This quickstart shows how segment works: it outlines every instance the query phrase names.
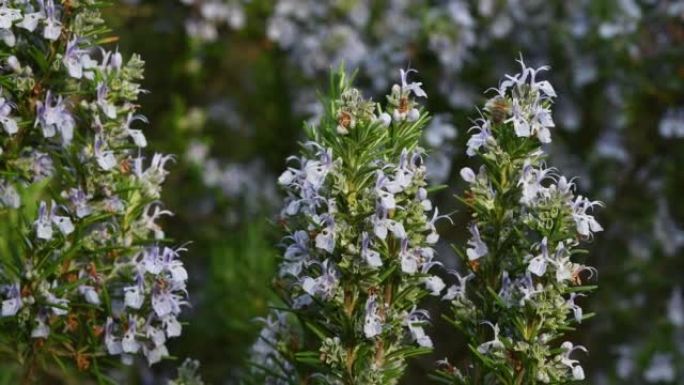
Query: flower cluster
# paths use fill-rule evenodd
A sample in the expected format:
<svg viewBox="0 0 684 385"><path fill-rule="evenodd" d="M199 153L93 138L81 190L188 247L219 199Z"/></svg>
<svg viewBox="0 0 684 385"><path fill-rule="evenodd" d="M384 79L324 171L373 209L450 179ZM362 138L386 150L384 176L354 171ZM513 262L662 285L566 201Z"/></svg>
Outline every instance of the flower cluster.
<svg viewBox="0 0 684 385"><path fill-rule="evenodd" d="M579 263L580 241L592 239L594 233L603 230L590 211L600 203L575 194L574 183L544 164L544 153L539 144L550 142L550 107L556 92L547 81L536 81L540 69L527 68L521 60L522 72L501 82L495 96L488 101L468 143L468 153L483 162L478 172L466 167L461 170L461 177L470 185L462 200L472 213L472 221L469 226L470 238L461 252L463 263L468 272L465 277L454 271L458 281L443 298L452 304L451 323L465 334L472 351L469 365L460 369L443 361L441 375L446 383L471 384L496 378L502 384L531 383L560 383L585 379L583 368L573 356L586 349L563 340L565 331L587 318L577 301L593 288L583 283L597 274L595 269Z"/></svg>
<svg viewBox="0 0 684 385"><path fill-rule="evenodd" d="M185 23L186 30L189 35L202 41L210 42L216 40L219 34L219 28L226 26L234 30L239 30L243 28L246 22L246 17L244 7L245 0L181 0L181 2L187 6L192 7L192 17L187 19Z"/></svg>
<svg viewBox="0 0 684 385"><path fill-rule="evenodd" d="M293 164L278 178L288 195L281 216L281 222L289 234L282 240L285 250L276 285L286 305L301 323L302 336L294 346L286 346L267 337L273 332L263 332L257 350L263 358L258 365L271 367L274 359L287 362L276 367L293 373L297 378L323 384L395 384L401 376L408 355L429 351L433 344L423 329L429 321L429 313L416 307L424 295L440 296L446 285L429 271L439 263L434 260L433 245L439 240L434 223L441 218L429 199L425 175L424 154L417 145L428 116L413 99L426 96L419 83L408 81L409 71L401 71L401 83L393 86L386 110L362 97L359 91L349 86L343 73L336 76L331 99L326 102L327 113L319 125L309 129L309 141L304 144L302 156L289 159ZM286 320L278 315L278 325Z"/></svg>
<svg viewBox="0 0 684 385"><path fill-rule="evenodd" d="M134 353L142 352L151 365L167 355L165 339L180 335L181 326L177 318L186 296L185 285L187 274L175 250L154 244L165 239L158 220L169 213L158 202L171 156L156 154L147 162L141 150L147 145L144 133L133 124L146 119L136 113L144 64L137 55L125 62L121 54L96 45L109 32L99 14L100 5L88 2L4 1L0 6L0 30L2 41L0 112L3 131L0 137L0 163L3 171L0 183L2 228L0 266L0 293L3 337L16 341L14 356L30 362L26 369L32 375L40 372L35 367L47 357L71 357L81 371L101 364L93 361L120 354L129 362Z"/></svg>

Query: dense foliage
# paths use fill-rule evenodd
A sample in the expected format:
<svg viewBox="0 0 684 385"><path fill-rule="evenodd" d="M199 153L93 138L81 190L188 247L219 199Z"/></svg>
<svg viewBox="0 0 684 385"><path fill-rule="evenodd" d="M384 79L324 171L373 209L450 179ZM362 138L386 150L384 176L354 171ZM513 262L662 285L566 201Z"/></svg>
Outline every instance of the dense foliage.
<svg viewBox="0 0 684 385"><path fill-rule="evenodd" d="M106 138L116 162L141 156L135 137L143 122L136 119L128 128L133 132L124 136L124 117L144 113L150 119L145 166L154 152L174 153L173 172L167 175L163 207L176 215L161 215L153 222L164 227L164 239L155 240L155 230L132 229L127 233L148 232L121 249L130 258L140 249L155 245L175 250L166 238L195 241L184 254L191 305L184 312L183 336L169 343L170 352L199 359L206 383L238 383L250 370L249 353L263 323L255 317L269 317L268 303L280 307L272 280L284 249L276 246L283 229L278 220L283 195L276 178L284 171L283 159L299 150L302 119L315 126L326 115L317 93L324 92L329 70L344 62L347 68L358 69L355 84L367 97L382 102L398 68L418 68L422 87L431 97L420 101L432 117L424 129L421 144L429 183L445 183L448 187L430 194L440 213L456 212L437 225L436 261L465 278L471 266L448 246L466 251L474 209L453 199L475 187L459 177L458 170L469 165L476 176L485 161L467 155L474 106L483 106L492 95L480 93L506 74L517 72L510 59L522 55L529 65L551 65L547 76L559 95L550 116L553 141L542 145L544 162L576 177L573 194L590 196L605 203L596 218L606 230L581 247L589 250L586 262L600 270L600 289L572 300L594 316L566 337L592 353L586 357L578 350L569 359L579 359L589 384L679 383L684 378L684 302L680 277L683 275L684 207L680 198L684 161L684 2L680 0L123 0L110 8L96 1L55 1L54 7L37 1L3 1L0 14L0 65L2 66L2 260L15 267L3 271L2 301L8 300L7 312L18 306L16 291L35 278L22 278L24 258L35 245L61 253L73 245L74 239L96 227L86 223L121 224L125 214L80 217L66 191L110 175L108 182L137 184L117 166L108 172L93 163L96 128L87 129L97 114L115 138ZM133 274L127 270L113 279L120 286L100 286L90 280L84 261L95 260L101 276L113 253L86 254L85 249L73 249L78 286L92 286L94 290L67 288L56 264L37 266L55 298L69 300L69 308L88 308L87 319L104 326L109 309L105 295L115 297L133 283ZM422 383L436 369L435 358L447 357L461 371L474 356L467 339L442 317L446 303L438 304L438 297L426 296L421 307L431 311L430 329L434 352L409 361L403 383ZM37 117L36 102L74 118L74 136L69 150L62 149L62 127L68 138L69 118L45 138ZM129 373L144 383L164 382L175 361L154 366L150 369L144 359L107 373L122 376ZM24 346L2 344L9 360L3 360L0 382L17 383L17 351L27 352L36 340L30 338L31 323L22 324ZM33 226L43 200L50 218L70 218L75 231L65 236L56 224L50 241L38 239ZM47 310L51 345L67 317L53 314L60 304L21 304L29 322ZM104 337L77 341L87 345L88 370L118 362L118 356L107 357ZM102 10L97 36L70 44L79 27L70 27L79 12L95 17ZM30 158L33 150L49 155L56 176L33 183L31 165L42 167L41 159ZM131 202L128 191L116 193L131 210L127 224L142 216L142 209L158 199L141 194L140 201ZM114 86L130 70L129 82L152 92L137 93L134 101ZM58 374L53 357L47 356L50 379L66 382L85 377L70 369L69 375ZM98 82L108 83L104 98L120 112L110 119L97 98ZM18 317L0 317L6 342L20 339L6 330L19 330ZM110 52L110 66L121 51L121 70L102 69L103 55L95 46L104 46ZM127 58L139 51L147 65L144 80ZM482 336L470 343L475 348L495 336L490 326L478 325ZM98 192L89 199L95 214L104 211L100 205L110 192ZM38 83L50 86L37 89L20 82L37 74L50 74ZM542 253L540 233L528 237L533 258ZM195 363L185 365L178 381L195 381ZM89 59L65 63L58 55L74 52ZM459 277L437 268L432 272L449 284ZM491 230L478 227L482 240L492 250ZM74 353L59 358L66 368L77 367ZM553 279L553 265L547 264L547 278L532 275L533 282ZM501 338L515 336L512 328L499 325ZM32 34L25 28L27 11L36 23ZM113 306L114 327L126 327ZM468 296L474 295L474 278L467 279ZM79 163L86 168L75 173L63 171ZM100 307L85 300L97 293ZM72 336L90 336L89 328L73 333ZM585 263L583 255L573 255L573 263ZM271 325L291 318L266 318ZM556 183L552 178L541 183L544 188ZM49 88L53 104L46 103ZM510 209L528 210L521 204Z"/></svg>

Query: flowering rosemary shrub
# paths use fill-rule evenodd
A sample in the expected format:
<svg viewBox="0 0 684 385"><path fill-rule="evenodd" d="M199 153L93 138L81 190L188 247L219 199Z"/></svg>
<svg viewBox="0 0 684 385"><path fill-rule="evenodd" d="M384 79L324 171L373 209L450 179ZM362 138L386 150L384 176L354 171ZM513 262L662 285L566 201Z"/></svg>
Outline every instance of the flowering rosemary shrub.
<svg viewBox="0 0 684 385"><path fill-rule="evenodd" d="M461 199L473 216L468 228L471 236L465 248L456 248L466 268L466 272L453 271L458 281L448 289L444 299L451 301L452 316L448 319L467 339L470 350L469 359L462 365L453 366L446 360L441 362L440 376L444 383L463 384L513 384L562 383L585 378L583 368L574 357L577 351L587 350L566 340L565 333L588 317L577 302L594 288L583 283L596 273L595 269L581 264L577 256L583 252L579 245L602 229L589 211L600 203L575 194L573 182L545 165L542 144L551 142L550 130L554 125L551 115L551 104L556 95L550 82L537 79L538 73L546 68L533 69L525 66L521 59L522 72L514 76L507 76L495 90L496 95L487 102L468 142L467 155L476 157L482 164L477 172L467 167L461 170L461 176L470 186Z"/></svg>
<svg viewBox="0 0 684 385"><path fill-rule="evenodd" d="M401 84L393 86L385 108L364 98L358 90L350 87L343 72L333 77L330 97L325 103L326 112L319 125L307 127L308 141L303 144L301 156L289 158L292 165L278 178L288 195L281 214L283 226L288 234L283 241L285 251L275 286L287 308L270 315L253 352L255 361L269 384L396 384L403 373L408 357L430 351L432 344L424 329L430 315L417 307L421 298L429 294L438 296L445 286L440 278L428 273L435 264L433 246L438 240L434 222L440 218L436 207L431 217L426 214L434 208L428 198L423 153L418 143L429 116L413 99L427 96L419 83L407 81L410 71L401 71Z"/></svg>
<svg viewBox="0 0 684 385"><path fill-rule="evenodd" d="M148 160L141 153L147 143L143 132L134 126L147 120L136 113L144 62L135 54L125 63L121 54L98 45L112 41L98 10L107 4L99 1L67 1L56 5L53 0L5 1L0 5L1 63L0 73L2 116L0 198L0 300L2 304L0 323L0 350L3 360L17 360L25 370L24 382L29 382L49 365L73 362L79 370L92 369L102 382L101 363L111 356L120 356L125 363L141 352L152 365L168 355L165 340L181 335L181 325L177 319L186 296L185 285L187 274L176 250L163 245L164 232L157 222L162 216L172 214L158 203L170 155L155 154Z"/></svg>

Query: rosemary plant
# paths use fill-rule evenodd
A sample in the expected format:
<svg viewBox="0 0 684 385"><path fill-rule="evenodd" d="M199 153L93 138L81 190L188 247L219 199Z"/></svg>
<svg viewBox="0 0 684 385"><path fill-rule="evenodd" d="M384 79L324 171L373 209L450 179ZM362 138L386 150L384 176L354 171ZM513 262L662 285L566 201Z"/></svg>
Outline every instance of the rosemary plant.
<svg viewBox="0 0 684 385"><path fill-rule="evenodd" d="M434 222L440 218L436 208L432 217L426 214L433 209L425 180L424 152L418 145L422 130L428 121L428 115L413 99L427 96L418 83L407 80L410 71L401 70L401 83L393 86L385 108L364 98L358 90L351 87L343 71L332 77L330 97L325 101L325 113L319 125L307 127L307 142L303 144L301 156L289 159L293 165L278 180L288 193L280 221L287 234L283 241L285 251L275 285L286 307L271 314L253 351L257 371L266 377L261 383L276 384L397 384L405 369L407 358L430 351L433 343L423 330L430 315L417 307L422 297L430 294L439 296L445 285L440 278L428 273L435 264L433 246L438 240Z"/></svg>
<svg viewBox="0 0 684 385"><path fill-rule="evenodd" d="M452 313L448 320L467 338L470 353L465 361L452 364L445 360L440 362L439 378L444 384L509 384L564 383L585 378L582 366L574 357L586 349L566 340L566 334L588 317L577 302L594 288L584 282L596 274L596 269L580 264L581 244L603 229L588 211L600 203L575 194L573 182L545 165L541 144L551 142L550 128L554 126L550 110L555 91L549 82L537 79L539 72L547 68L527 68L521 60L522 72L514 76L507 76L494 91L496 95L488 101L468 143L467 153L482 163L478 171L463 167L460 175L470 185L461 200L473 215L468 230L471 235L466 247L455 247L462 258L464 271L452 271L458 282L448 289L444 299L450 301Z"/></svg>
<svg viewBox="0 0 684 385"><path fill-rule="evenodd" d="M98 11L107 4L101 1L13 0L0 3L0 94L2 133L0 137L0 299L2 306L0 321L0 353L5 361L14 360L24 368L24 384L40 379L51 366L74 366L80 370L92 370L100 381L107 381L100 368L110 355L121 356L125 363L141 352L151 365L169 354L164 341L182 333L177 317L184 302L187 275L177 251L162 244L164 233L157 221L169 212L158 203L170 156L157 154L146 160L141 151L148 144L141 130L133 127L146 119L137 113L137 104L144 62L135 54L126 62L118 51L110 51L100 45L114 42Z"/></svg>

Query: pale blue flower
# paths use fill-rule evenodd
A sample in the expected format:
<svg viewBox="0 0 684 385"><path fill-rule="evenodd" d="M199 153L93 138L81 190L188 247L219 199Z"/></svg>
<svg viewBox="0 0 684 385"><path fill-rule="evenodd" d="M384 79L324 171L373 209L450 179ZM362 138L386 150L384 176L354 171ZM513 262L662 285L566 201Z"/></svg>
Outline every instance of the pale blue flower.
<svg viewBox="0 0 684 385"><path fill-rule="evenodd" d="M123 287L124 295L124 306L129 307L133 309L140 309L144 302L144 278L142 272L136 272L136 284L131 286Z"/></svg>
<svg viewBox="0 0 684 385"><path fill-rule="evenodd" d="M123 128L127 134L131 137L136 146L143 148L147 146L147 141L145 136L141 129L131 129L130 126L134 121L140 121L144 123L148 123L147 119L144 115L129 113L125 122Z"/></svg>
<svg viewBox="0 0 684 385"><path fill-rule="evenodd" d="M591 201L587 198L578 195L572 205L573 213L572 215L577 227L578 233L583 236L592 236L593 233L603 231L602 226L597 222L593 216L586 213L587 209L592 209L596 206L602 206L603 204L598 201Z"/></svg>
<svg viewBox="0 0 684 385"><path fill-rule="evenodd" d="M150 366L161 361L165 357L169 356L168 348L163 343L162 345L154 346L151 348L146 345L143 345L143 353L147 359Z"/></svg>
<svg viewBox="0 0 684 385"><path fill-rule="evenodd" d="M6 7L8 6L4 2L0 7L0 29L10 29L15 21L22 19L22 16L20 11L16 9Z"/></svg>
<svg viewBox="0 0 684 385"><path fill-rule="evenodd" d="M16 120L10 116L11 109L16 107L4 98L0 96L0 123L7 134L11 136L18 132L18 126Z"/></svg>
<svg viewBox="0 0 684 385"><path fill-rule="evenodd" d="M152 306L157 317L162 318L170 314L179 314L181 310L180 307L184 303L181 296L173 292L173 287L169 287L167 284L163 285L156 283L152 290Z"/></svg>
<svg viewBox="0 0 684 385"><path fill-rule="evenodd" d="M84 218L92 213L92 209L87 201L91 198L83 192L83 190L79 188L70 188L68 196L75 210L76 216L79 218Z"/></svg>
<svg viewBox="0 0 684 385"><path fill-rule="evenodd" d="M0 202L6 207L13 208L15 209L20 207L21 203L21 198L14 186L8 183L2 183L0 180Z"/></svg>
<svg viewBox="0 0 684 385"><path fill-rule="evenodd" d="M333 297L338 286L339 280L339 274L333 262L327 259L320 265L321 269L321 274L318 278L304 277L301 281L301 287L306 293L312 296L317 296L323 299L327 300Z"/></svg>
<svg viewBox="0 0 684 385"><path fill-rule="evenodd" d="M48 40L53 41L57 40L61 34L62 25L57 14L54 3L54 0L47 0L46 4L44 0L38 0L44 13L45 17L45 24L43 32L43 37Z"/></svg>
<svg viewBox="0 0 684 385"><path fill-rule="evenodd" d="M401 87L402 93L406 92L407 94L412 93L417 97L423 97L427 98L427 94L425 92L422 88L422 82L413 82L409 83L407 80L409 74L413 72L417 73L416 69L408 69L405 71L402 69L400 69Z"/></svg>
<svg viewBox="0 0 684 385"><path fill-rule="evenodd" d="M410 274L414 274L418 271L420 262L419 257L415 250L409 248L408 239L404 238L401 241L401 247L399 252L399 256L401 265L401 269L403 273Z"/></svg>
<svg viewBox="0 0 684 385"><path fill-rule="evenodd" d="M658 352L653 355L651 360L643 375L645 380L650 383L672 383L676 377L676 373L672 354L666 353L660 353Z"/></svg>
<svg viewBox="0 0 684 385"><path fill-rule="evenodd" d="M146 229L154 233L154 239L159 240L163 239L165 235L163 230L161 226L156 223L159 218L164 215L173 216L173 213L170 211L161 209L160 204L155 202L146 206L143 211L142 216L140 220Z"/></svg>
<svg viewBox="0 0 684 385"><path fill-rule="evenodd" d="M16 315L18 311L22 308L23 304L19 283L15 283L10 285L6 285L3 289L6 299L2 300L2 305L1 316L4 317L12 316Z"/></svg>
<svg viewBox="0 0 684 385"><path fill-rule="evenodd" d="M96 103L100 108L103 113L110 119L115 119L117 114L117 108L107 100L109 91L108 86L103 82L99 82L96 88L97 92L97 98Z"/></svg>
<svg viewBox="0 0 684 385"><path fill-rule="evenodd" d="M22 21L16 24L17 26L27 30L27 31L32 32L36 29L40 21L45 19L44 13L40 11L36 12L24 13Z"/></svg>
<svg viewBox="0 0 684 385"><path fill-rule="evenodd" d="M429 313L426 310L418 309L414 307L408 314L406 318L405 323L413 340L420 346L423 347L432 348L433 344L431 338L424 332L423 326L430 321Z"/></svg>
<svg viewBox="0 0 684 385"><path fill-rule="evenodd" d="M285 239L293 241L293 243L289 244L284 254L284 260L280 267L280 276L290 275L295 277L299 276L306 261L310 258L309 249L310 238L307 232L303 230L298 230L292 235L285 237Z"/></svg>
<svg viewBox="0 0 684 385"><path fill-rule="evenodd" d="M51 92L47 91L44 103L41 101L36 101L36 120L34 124L35 127L40 126L44 137L49 138L54 136L57 131L61 134L63 145L68 146L71 142L73 138L73 131L75 126L75 122L65 103L61 95L54 100Z"/></svg>
<svg viewBox="0 0 684 385"><path fill-rule="evenodd" d="M566 341L561 344L561 348L563 352L560 357L560 362L571 370L573 375L573 379L577 381L585 380L585 375L583 369L577 360L571 359L570 356L575 350L580 350L586 352L588 351L584 346L578 345L574 347L571 341Z"/></svg>
<svg viewBox="0 0 684 385"><path fill-rule="evenodd" d="M472 261L476 260L488 254L488 248L486 244L481 239L479 231L475 223L470 223L469 230L471 234L471 238L467 241L468 247L466 251L466 254L469 260Z"/></svg>
<svg viewBox="0 0 684 385"><path fill-rule="evenodd" d="M66 298L59 298L50 292L44 293L45 299L51 310L53 314L59 316L63 316L68 314L69 302Z"/></svg>
<svg viewBox="0 0 684 385"><path fill-rule="evenodd" d="M574 318L577 323L581 323L581 322L583 318L583 310L580 306L575 303L575 299L579 297L584 297L585 295L584 294L572 292L570 295L569 299L567 300L566 304L573 312Z"/></svg>
<svg viewBox="0 0 684 385"><path fill-rule="evenodd" d="M71 77L78 79L82 78L84 75L84 71L93 68L97 66L97 62L91 59L86 50L80 48L79 44L82 40L75 36L67 42L66 52L65 53L62 61ZM86 74L86 78L92 78L93 74L91 73L90 75Z"/></svg>
<svg viewBox="0 0 684 385"><path fill-rule="evenodd" d="M546 237L544 237L540 244L540 249L541 253L530 260L528 266L527 270L531 273L535 275L540 277L544 275L546 271L547 267L547 263L549 259L548 246L548 241Z"/></svg>
<svg viewBox="0 0 684 385"><path fill-rule="evenodd" d="M460 174L463 180L468 183L475 183L476 180L476 176L474 172L471 168L467 167L463 167L460 171Z"/></svg>
<svg viewBox="0 0 684 385"><path fill-rule="evenodd" d="M479 125L474 126L469 129L469 131L477 131L469 139L467 143L467 149L466 153L470 158L476 155L478 150L487 143L488 140L493 140L490 124L489 120L478 119Z"/></svg>
<svg viewBox="0 0 684 385"><path fill-rule="evenodd" d="M139 351L141 346L136 337L137 329L137 323L134 315L129 315L128 322L128 327L121 341L122 351L125 353L131 353L133 354Z"/></svg>
<svg viewBox="0 0 684 385"><path fill-rule="evenodd" d="M377 302L377 297L374 293L368 296L365 307L364 328L363 328L365 337L371 339L381 334L382 333L383 325L382 318L379 311L379 306Z"/></svg>
<svg viewBox="0 0 684 385"><path fill-rule="evenodd" d="M53 233L53 225L57 227L62 234L67 235L74 231L74 226L69 217L57 215L57 209L60 207L52 200L51 209L48 211L46 202L42 201L39 206L38 219L33 223L36 228L36 234L39 239L48 240L52 239Z"/></svg>
<svg viewBox="0 0 684 385"><path fill-rule="evenodd" d="M165 329L166 334L168 338L171 338L180 336L182 332L182 326L181 324L174 315L169 315L162 319L162 323Z"/></svg>
<svg viewBox="0 0 684 385"><path fill-rule="evenodd" d="M101 301L100 300L99 295L94 287L89 285L81 285L77 288L79 292L89 304L100 305Z"/></svg>
<svg viewBox="0 0 684 385"><path fill-rule="evenodd" d="M493 339L489 341L485 342L481 344L477 347L477 351L481 354L487 354L493 351L504 349L504 346L499 337L500 330L498 324L493 324L489 321L485 321L481 323L489 326L493 329L494 335Z"/></svg>
<svg viewBox="0 0 684 385"><path fill-rule="evenodd" d="M114 335L115 327L114 321L111 317L107 317L105 328L105 344L107 351L111 355L117 355L122 354L123 350L121 342L121 338Z"/></svg>
<svg viewBox="0 0 684 385"><path fill-rule="evenodd" d="M385 174L381 171L376 171L376 177L375 192L378 197L378 202L382 209L387 210L391 210L396 208L396 202L394 194L401 190L400 189L399 186L395 183L389 180Z"/></svg>
<svg viewBox="0 0 684 385"><path fill-rule="evenodd" d="M373 269L381 267L383 264L380 254L376 251L370 248L370 238L367 232L362 232L361 256L368 265Z"/></svg>
<svg viewBox="0 0 684 385"><path fill-rule="evenodd" d="M451 286L447 289L447 293L441 298L444 300L452 300L457 299L464 302L467 298L466 293L467 282L475 277L473 273L470 273L465 276L461 276L456 270L449 270L448 273L455 276L457 280L456 284Z"/></svg>
<svg viewBox="0 0 684 385"><path fill-rule="evenodd" d="M444 282L440 277L436 276L430 276L429 277L425 277L422 281L427 289L430 293L430 295L435 296L440 296L442 291L447 286Z"/></svg>
<svg viewBox="0 0 684 385"><path fill-rule="evenodd" d="M36 316L34 320L35 324L30 334L31 338L47 338L50 333L50 329L47 322L47 316L45 311L40 311Z"/></svg>
<svg viewBox="0 0 684 385"><path fill-rule="evenodd" d="M315 247L319 249L324 250L329 253L333 253L335 246L336 233L335 224L333 216L326 214L320 218L321 224L325 225L316 236L314 241L315 243Z"/></svg>
<svg viewBox="0 0 684 385"><path fill-rule="evenodd" d="M374 234L379 238L383 240L387 238L388 231L392 233L396 239L402 239L406 238L406 233L402 223L392 220L387 218L388 212L380 208L376 214L376 215L371 218L374 230Z"/></svg>
<svg viewBox="0 0 684 385"><path fill-rule="evenodd" d="M426 238L426 243L433 245L439 241L439 235L436 229L436 222L441 219L445 219L449 221L453 226L453 222L448 215L439 215L439 211L438 208L435 208L432 219L426 223L426 229L429 233Z"/></svg>

